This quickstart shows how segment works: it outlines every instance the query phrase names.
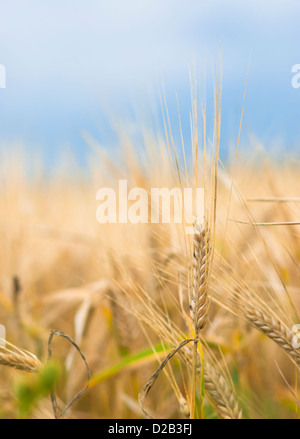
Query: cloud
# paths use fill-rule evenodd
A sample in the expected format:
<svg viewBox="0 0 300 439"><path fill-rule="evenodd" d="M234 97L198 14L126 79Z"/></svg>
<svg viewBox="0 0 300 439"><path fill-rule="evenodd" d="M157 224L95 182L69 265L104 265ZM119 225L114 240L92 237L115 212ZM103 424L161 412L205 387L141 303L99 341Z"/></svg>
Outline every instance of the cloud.
<svg viewBox="0 0 300 439"><path fill-rule="evenodd" d="M37 124L44 130L45 120L60 121L53 126L73 126L81 121L82 115L90 114L100 100L117 105L126 101L129 105L134 94L147 99L147 92L160 86L162 76L168 89L181 91L189 97L189 71L195 57L198 68L202 59L206 60L208 80L212 75L215 51L221 43L223 52L224 104L225 116L231 111L239 109L250 55L251 57L246 113L257 126L267 118L267 105L272 107L274 123L278 126L286 125L291 131L290 121L295 113L295 98L290 95L291 66L299 62L298 35L298 21L300 6L296 1L264 1L254 0L249 2L213 0L206 2L195 0L142 0L72 0L44 2L37 0L11 0L1 5L0 26L0 63L6 66L7 88L4 93L0 93L2 129L21 132L26 124L27 131ZM288 108L282 120L279 108Z"/></svg>

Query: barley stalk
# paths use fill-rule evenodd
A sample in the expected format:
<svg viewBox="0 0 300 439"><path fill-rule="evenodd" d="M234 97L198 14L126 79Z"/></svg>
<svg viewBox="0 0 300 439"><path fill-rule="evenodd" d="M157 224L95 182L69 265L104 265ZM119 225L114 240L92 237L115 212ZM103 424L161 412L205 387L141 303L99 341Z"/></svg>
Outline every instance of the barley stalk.
<svg viewBox="0 0 300 439"><path fill-rule="evenodd" d="M211 253L209 239L210 233L207 226L197 224L194 226L193 245L193 286L190 304L190 314L194 324L195 335L196 335L193 348L192 365L191 401L191 417L193 420L195 413L196 387L197 364L198 346L198 339L200 331L205 325L207 320L208 302L207 294L208 280ZM202 415L203 401L201 400L200 418Z"/></svg>

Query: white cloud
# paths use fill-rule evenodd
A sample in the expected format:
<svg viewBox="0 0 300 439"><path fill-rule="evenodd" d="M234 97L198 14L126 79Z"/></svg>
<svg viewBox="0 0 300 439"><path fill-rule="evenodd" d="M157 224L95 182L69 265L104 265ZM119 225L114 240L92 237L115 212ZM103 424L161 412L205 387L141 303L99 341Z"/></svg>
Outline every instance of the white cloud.
<svg viewBox="0 0 300 439"><path fill-rule="evenodd" d="M280 52L276 54L276 48L285 45L285 51L293 51L293 36L300 7L296 1L269 1L261 2L257 0L246 2L213 0L209 2L169 0L160 1L156 0L109 0L105 1L87 0L75 0L43 2L36 0L11 0L1 6L0 27L0 62L8 62L16 77L22 76L24 81L39 85L52 80L58 84L70 81L82 87L97 83L106 87L129 83L133 84L151 80L159 70L175 78L186 74L193 52L200 53L204 48L208 57L213 56L215 45L222 41L227 64L234 65L233 74L241 64L246 63L251 51L255 59L264 51L263 57L269 55L270 46L274 48L274 57L285 55ZM246 66L242 65L240 71L244 71Z"/></svg>

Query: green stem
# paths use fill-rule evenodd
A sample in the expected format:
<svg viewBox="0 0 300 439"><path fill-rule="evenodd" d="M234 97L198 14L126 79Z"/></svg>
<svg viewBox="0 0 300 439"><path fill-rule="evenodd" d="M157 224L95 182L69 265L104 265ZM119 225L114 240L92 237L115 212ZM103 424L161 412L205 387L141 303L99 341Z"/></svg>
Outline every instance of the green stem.
<svg viewBox="0 0 300 439"><path fill-rule="evenodd" d="M193 346L192 365L192 374L191 391L190 412L190 419L195 419L196 403L196 392L197 372L197 363L198 343L198 339L197 336L194 340Z"/></svg>
<svg viewBox="0 0 300 439"><path fill-rule="evenodd" d="M204 366L205 368L204 361L204 354L203 349L201 343L199 343L200 352L201 362L201 378L200 383L201 381L200 392L200 417L201 419L205 419L204 404Z"/></svg>

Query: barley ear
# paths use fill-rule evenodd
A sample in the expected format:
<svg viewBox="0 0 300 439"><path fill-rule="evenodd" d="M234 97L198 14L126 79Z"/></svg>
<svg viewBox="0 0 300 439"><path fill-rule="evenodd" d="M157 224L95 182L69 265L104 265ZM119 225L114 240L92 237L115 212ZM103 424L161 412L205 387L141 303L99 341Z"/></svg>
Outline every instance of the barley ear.
<svg viewBox="0 0 300 439"><path fill-rule="evenodd" d="M15 346L7 341L3 341L3 346L0 347L0 365L6 366L27 372L36 372L42 368L42 364L35 355L30 352L20 349Z"/></svg>
<svg viewBox="0 0 300 439"><path fill-rule="evenodd" d="M203 226L195 225L195 233L193 237L193 283L192 294L190 304L190 314L193 321L196 335L198 337L200 330L204 328L207 320L208 304L208 283L209 271L211 260L210 233L208 226Z"/></svg>

